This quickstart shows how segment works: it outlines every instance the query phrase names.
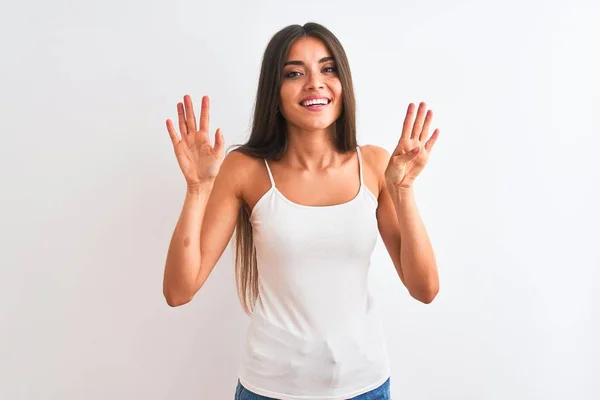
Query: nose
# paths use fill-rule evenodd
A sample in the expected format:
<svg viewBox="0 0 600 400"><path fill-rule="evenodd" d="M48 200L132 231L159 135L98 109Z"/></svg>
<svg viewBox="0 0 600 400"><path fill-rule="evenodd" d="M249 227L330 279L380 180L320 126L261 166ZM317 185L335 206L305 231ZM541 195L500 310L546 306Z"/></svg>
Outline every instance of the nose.
<svg viewBox="0 0 600 400"><path fill-rule="evenodd" d="M321 79L321 78L320 74L315 73L311 73L306 83L305 89L308 90L318 90L324 88L324 85Z"/></svg>

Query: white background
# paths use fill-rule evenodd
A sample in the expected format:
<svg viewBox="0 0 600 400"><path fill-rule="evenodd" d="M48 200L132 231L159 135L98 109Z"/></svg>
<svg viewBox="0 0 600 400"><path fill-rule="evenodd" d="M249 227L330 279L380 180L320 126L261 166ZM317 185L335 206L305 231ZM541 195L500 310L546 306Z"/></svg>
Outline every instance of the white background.
<svg viewBox="0 0 600 400"><path fill-rule="evenodd" d="M0 193L0 399L69 399L232 399L247 320L234 293L232 251L227 252L193 302L173 310L162 297L162 275L167 247L184 199L185 186L163 121L176 117L176 103L188 92L197 103L205 93L212 97L212 131L221 126L228 146L246 140L262 53L271 36L286 25L316 21L333 30L347 50L356 86L360 144L371 143L394 149L408 102L426 101L435 113L434 124L442 130L430 163L416 184L417 201L437 253L442 289L433 304L423 305L410 298L397 276L380 240L373 257L372 285L383 307L393 369L392 390L394 400L600 399L599 237L600 178L598 112L600 107L599 4L594 1L317 1L75 1L3 2L0 14Z"/></svg>

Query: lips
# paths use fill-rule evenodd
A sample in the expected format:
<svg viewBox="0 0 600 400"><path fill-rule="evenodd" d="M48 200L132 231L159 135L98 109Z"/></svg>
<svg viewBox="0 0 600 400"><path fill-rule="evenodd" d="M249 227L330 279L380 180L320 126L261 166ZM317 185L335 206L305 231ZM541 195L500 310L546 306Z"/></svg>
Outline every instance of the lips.
<svg viewBox="0 0 600 400"><path fill-rule="evenodd" d="M314 96L301 100L300 105L304 107L319 106L323 106L327 105L332 102L330 98L319 96Z"/></svg>

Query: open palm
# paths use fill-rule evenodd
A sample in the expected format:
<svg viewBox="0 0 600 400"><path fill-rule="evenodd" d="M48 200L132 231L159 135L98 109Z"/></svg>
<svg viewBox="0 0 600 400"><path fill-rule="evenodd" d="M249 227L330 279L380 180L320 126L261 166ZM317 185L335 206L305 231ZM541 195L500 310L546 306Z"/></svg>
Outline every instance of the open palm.
<svg viewBox="0 0 600 400"><path fill-rule="evenodd" d="M395 149L390 158L385 174L387 182L395 187L406 189L411 187L417 177L425 167L429 159L430 153L439 135L439 131L437 128L428 139L431 122L433 115L432 109L426 112L426 104L421 102L415 117L415 105L410 102L404 122L401 136Z"/></svg>
<svg viewBox="0 0 600 400"><path fill-rule="evenodd" d="M178 136L170 119L166 121L168 133L172 141L177 160L188 185L197 185L215 178L220 168L223 158L224 138L219 128L215 134L215 144L211 145L209 134L210 104L209 99L206 95L202 99L201 111L199 121L201 125L197 128L191 97L186 95L183 102L177 103L178 118L181 140Z"/></svg>

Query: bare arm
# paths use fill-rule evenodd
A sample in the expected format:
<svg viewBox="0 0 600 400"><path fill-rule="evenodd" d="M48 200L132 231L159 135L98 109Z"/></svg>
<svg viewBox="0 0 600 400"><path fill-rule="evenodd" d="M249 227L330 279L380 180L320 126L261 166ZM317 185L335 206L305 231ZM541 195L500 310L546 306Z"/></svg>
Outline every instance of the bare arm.
<svg viewBox="0 0 600 400"><path fill-rule="evenodd" d="M181 213L171 239L167 255L163 281L163 293L167 302L171 306L181 305L190 301L197 285L201 258L200 247L200 240L201 226L206 209L206 205L213 187L213 182L208 182L195 188L188 188Z"/></svg>
<svg viewBox="0 0 600 400"><path fill-rule="evenodd" d="M173 143L179 164L188 184L183 207L170 242L165 265L163 281L163 293L169 306L178 306L189 302L204 283L222 254L232 236L241 203L241 188L243 165L243 155L236 153L229 154L222 163L223 139L218 130L215 139L215 145L211 146L208 140L208 98L203 98L200 122L200 129L196 131L196 124L190 97L186 96L183 104L178 104L179 123L182 139L178 138L170 121L166 123Z"/></svg>
<svg viewBox="0 0 600 400"><path fill-rule="evenodd" d="M384 244L392 260L398 275L412 297L424 303L430 303L435 297L439 289L439 278L434 253L425 227L418 211L412 190L400 191L387 184L384 175L390 155L384 148L372 146L374 150L380 189L377 214L379 230Z"/></svg>
<svg viewBox="0 0 600 400"><path fill-rule="evenodd" d="M439 130L435 129L430 137L429 130L432 119L433 111L427 111L425 102L421 102L416 113L414 103L409 104L404 122L401 137L391 157L385 150L379 152L379 170L385 166L381 188L381 199L378 217L381 222L383 239L402 280L412 296L423 303L431 303L439 291L439 276L433 249L427 232L416 205L413 186L415 180L428 162L430 153L439 135Z"/></svg>
<svg viewBox="0 0 600 400"><path fill-rule="evenodd" d="M178 306L189 302L205 282L223 253L233 234L239 210L242 204L241 195L241 165L243 165L242 154L232 153L226 157L221 169L214 182L209 182L194 188L188 188L182 211L171 240L166 261L163 290L167 303L172 306Z"/></svg>
<svg viewBox="0 0 600 400"><path fill-rule="evenodd" d="M395 210L395 218L398 223L399 233L402 240L392 245L397 253L400 248L400 262L405 284L413 297L424 303L431 303L439 291L439 279L434 252L428 234L417 207L412 188L404 191L396 188L389 188L388 191Z"/></svg>

